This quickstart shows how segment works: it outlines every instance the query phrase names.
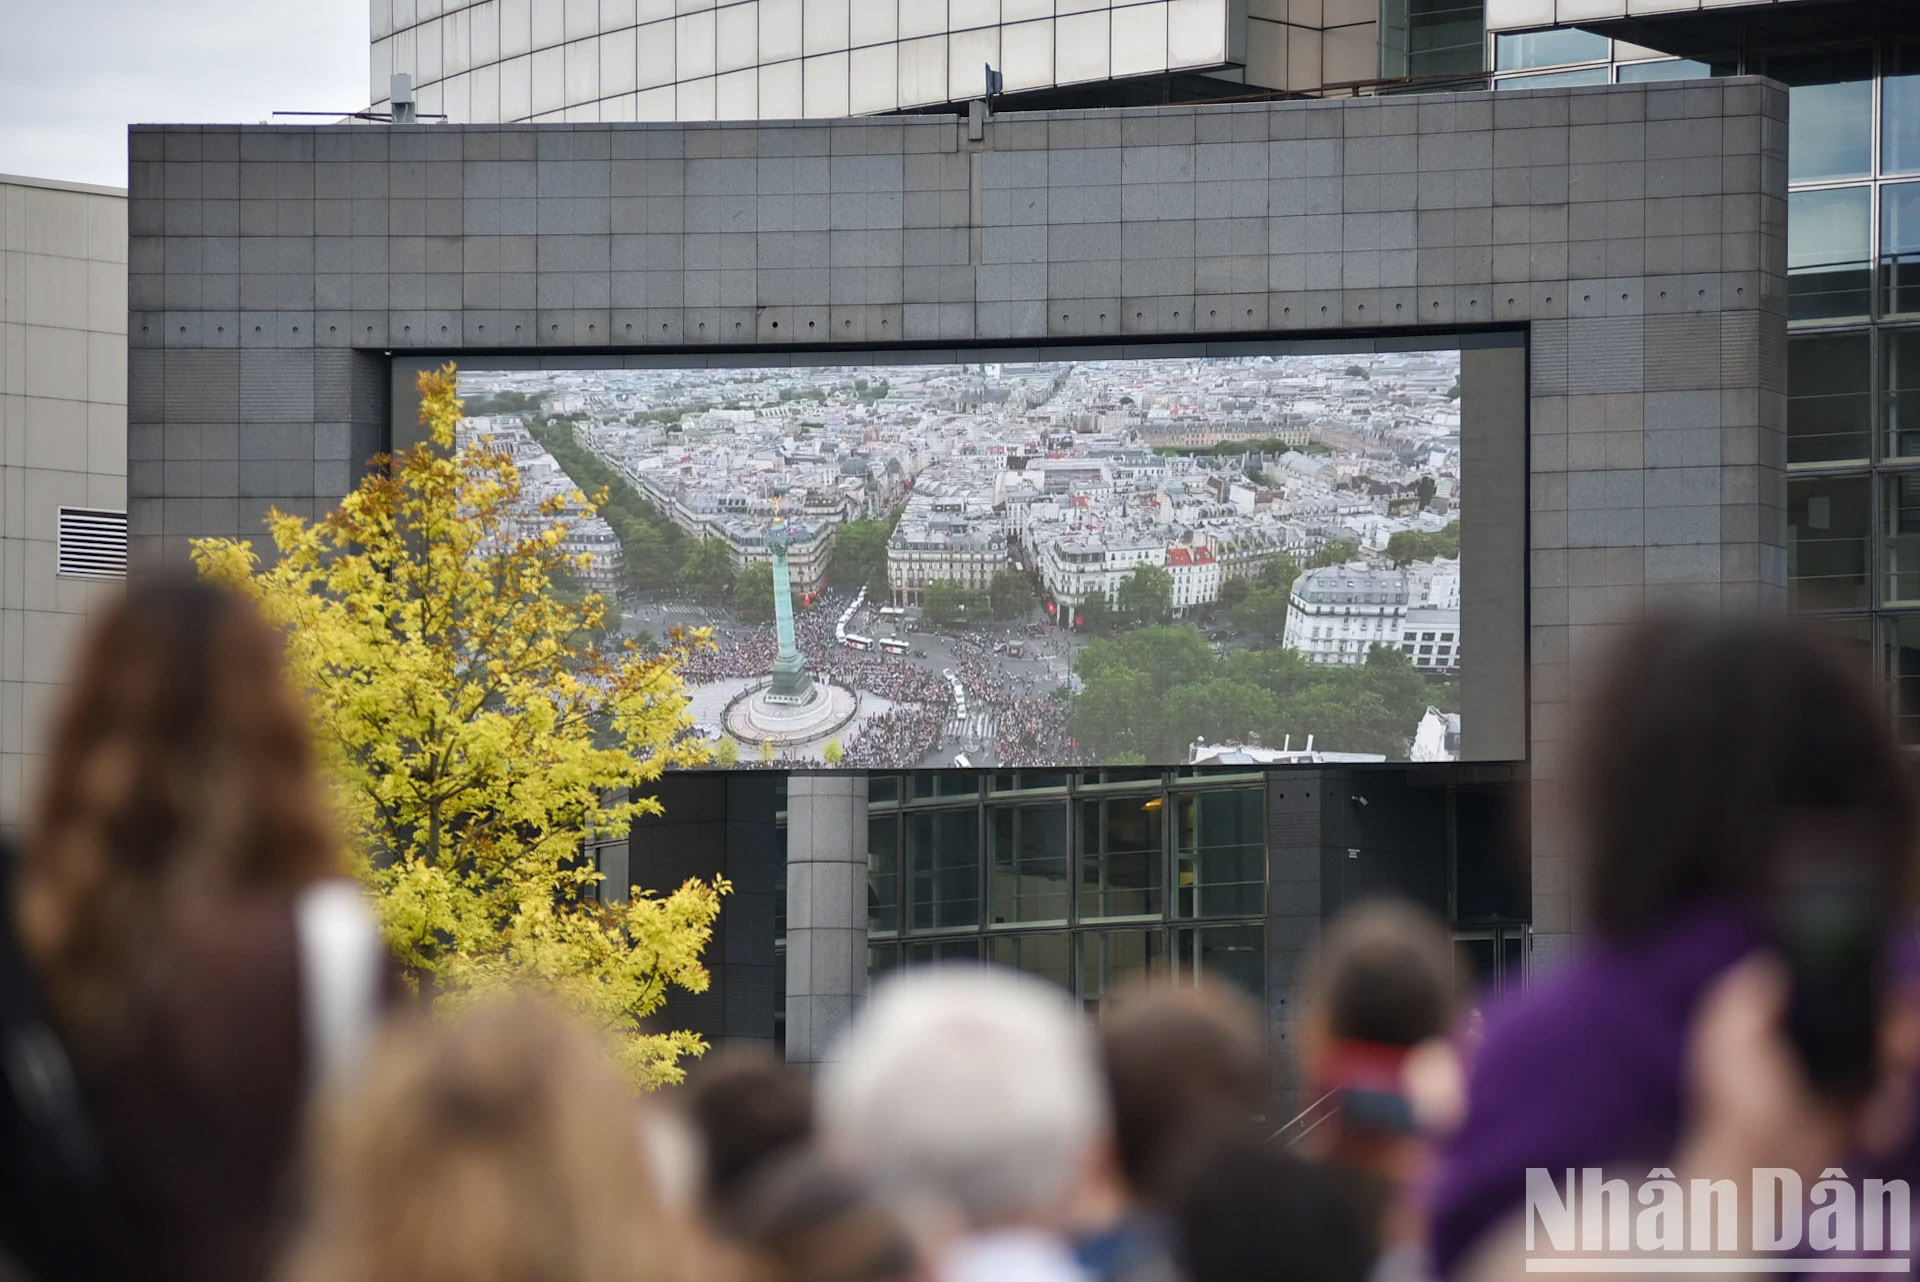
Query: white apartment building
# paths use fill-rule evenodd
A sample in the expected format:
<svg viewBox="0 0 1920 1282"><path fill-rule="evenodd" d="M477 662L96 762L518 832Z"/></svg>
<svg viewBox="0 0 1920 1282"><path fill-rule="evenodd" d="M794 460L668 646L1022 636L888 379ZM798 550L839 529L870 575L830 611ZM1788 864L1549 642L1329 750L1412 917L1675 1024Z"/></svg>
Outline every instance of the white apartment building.
<svg viewBox="0 0 1920 1282"><path fill-rule="evenodd" d="M809 524L795 520L788 525L792 537L787 552L790 580L793 591L800 596L809 596L823 585L831 560L838 524ZM736 523L711 527L710 536L724 538L727 542L731 559L736 571L762 561L771 563L771 550L765 545L765 527L745 528Z"/></svg>
<svg viewBox="0 0 1920 1282"><path fill-rule="evenodd" d="M1364 663L1373 645L1386 645L1403 651L1416 669L1437 674L1457 671L1459 663L1460 618L1458 561L1435 561L1400 570L1373 569L1349 565L1306 570L1295 580L1282 642L1315 663L1351 666Z"/></svg>
<svg viewBox="0 0 1920 1282"><path fill-rule="evenodd" d="M1096 596L1111 600L1122 582L1140 565L1162 566L1165 558L1166 544L1159 538L1125 540L1104 538L1099 534L1076 532L1039 542L1034 551L1034 562L1046 593L1066 611Z"/></svg>
<svg viewBox="0 0 1920 1282"><path fill-rule="evenodd" d="M1222 576L1220 563L1207 546L1172 546L1166 550L1165 567L1172 577L1172 604L1175 615L1182 615L1191 609L1209 604L1218 599Z"/></svg>
<svg viewBox="0 0 1920 1282"><path fill-rule="evenodd" d="M1426 672L1443 673L1457 671L1459 666L1460 611L1457 606L1451 609L1431 606L1409 608L1402 623L1401 648L1415 668Z"/></svg>
<svg viewBox="0 0 1920 1282"><path fill-rule="evenodd" d="M539 509L548 501L578 490L578 486L517 416L463 418L456 429L456 441L463 445L477 439L512 459L519 474L522 496L512 519L515 536L525 537L547 527L550 518ZM570 525L559 546L564 555L582 560L573 577L582 588L606 594L618 592L624 577L624 551L610 523L581 504L567 503L561 515Z"/></svg>
<svg viewBox="0 0 1920 1282"><path fill-rule="evenodd" d="M909 504L887 545L887 581L895 605L920 604L926 588L939 581L981 590L988 589L994 575L1008 566L1009 545L1006 533L992 513L968 514L962 501L916 496Z"/></svg>
<svg viewBox="0 0 1920 1282"><path fill-rule="evenodd" d="M1349 565L1311 569L1300 574L1293 585L1282 644L1299 652L1315 664L1352 665L1363 663L1374 644L1401 647L1408 600L1406 574L1397 570L1379 570Z"/></svg>

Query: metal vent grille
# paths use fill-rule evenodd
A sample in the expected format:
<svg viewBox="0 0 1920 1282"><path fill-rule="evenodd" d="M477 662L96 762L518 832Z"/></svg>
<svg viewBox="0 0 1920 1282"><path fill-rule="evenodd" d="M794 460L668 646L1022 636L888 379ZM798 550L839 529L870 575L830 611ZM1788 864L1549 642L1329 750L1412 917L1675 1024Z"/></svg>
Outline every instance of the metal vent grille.
<svg viewBox="0 0 1920 1282"><path fill-rule="evenodd" d="M128 526L126 512L120 511L62 506L58 510L57 553L57 573L62 576L96 579L122 579L126 576L128 555Z"/></svg>

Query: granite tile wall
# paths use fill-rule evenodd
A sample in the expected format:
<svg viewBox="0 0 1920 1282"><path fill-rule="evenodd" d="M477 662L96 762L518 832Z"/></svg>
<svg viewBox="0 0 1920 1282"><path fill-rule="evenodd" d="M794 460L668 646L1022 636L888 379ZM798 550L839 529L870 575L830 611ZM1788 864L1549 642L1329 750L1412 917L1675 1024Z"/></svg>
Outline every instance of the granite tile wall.
<svg viewBox="0 0 1920 1282"><path fill-rule="evenodd" d="M130 138L129 496L136 553L177 561L193 534L257 535L270 504L307 514L338 496L383 434L385 355L474 352L649 363L738 349L1328 335L1513 325L1528 332L1530 745L1535 778L1554 778L1577 674L1613 629L1655 606L1782 609L1785 591L1783 488L1786 93L1766 81L1728 80L1515 92L999 116L974 143L946 116L697 125L135 127ZM1564 952L1578 925L1564 843L1544 816L1534 829L1536 957Z"/></svg>

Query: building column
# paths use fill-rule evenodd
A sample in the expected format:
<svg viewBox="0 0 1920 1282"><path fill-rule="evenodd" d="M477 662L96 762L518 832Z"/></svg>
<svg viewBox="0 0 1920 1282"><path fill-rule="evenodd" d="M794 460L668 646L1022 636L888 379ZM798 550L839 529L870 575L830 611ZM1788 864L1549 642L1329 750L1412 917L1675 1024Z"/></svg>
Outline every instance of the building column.
<svg viewBox="0 0 1920 1282"><path fill-rule="evenodd" d="M862 772L789 775L787 801L787 935L786 1057L795 1064L811 1066L822 1063L867 993L867 919L868 907L867 778Z"/></svg>

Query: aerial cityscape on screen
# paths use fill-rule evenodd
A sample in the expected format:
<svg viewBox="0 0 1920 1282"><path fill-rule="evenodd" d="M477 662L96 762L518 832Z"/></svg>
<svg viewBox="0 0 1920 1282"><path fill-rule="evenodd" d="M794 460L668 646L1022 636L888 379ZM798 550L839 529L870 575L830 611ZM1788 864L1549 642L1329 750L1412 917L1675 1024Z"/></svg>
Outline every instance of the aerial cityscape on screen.
<svg viewBox="0 0 1920 1282"><path fill-rule="evenodd" d="M1460 365L1458 352L867 366L460 372L464 432L514 454L530 505L573 489L606 496L597 513L576 512L568 544L586 558L581 585L619 603L620 628L649 642L680 628L711 627L715 645L684 668L695 726L722 765L1051 767L1456 759L1460 742Z"/></svg>

